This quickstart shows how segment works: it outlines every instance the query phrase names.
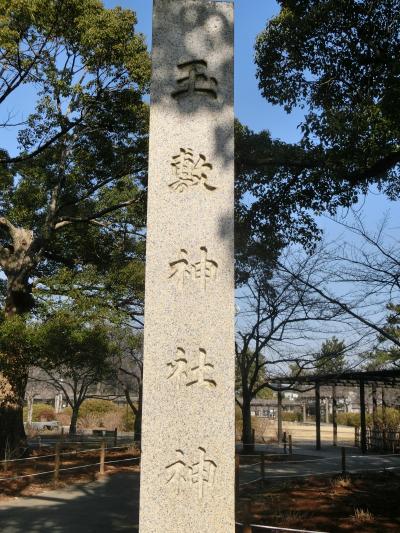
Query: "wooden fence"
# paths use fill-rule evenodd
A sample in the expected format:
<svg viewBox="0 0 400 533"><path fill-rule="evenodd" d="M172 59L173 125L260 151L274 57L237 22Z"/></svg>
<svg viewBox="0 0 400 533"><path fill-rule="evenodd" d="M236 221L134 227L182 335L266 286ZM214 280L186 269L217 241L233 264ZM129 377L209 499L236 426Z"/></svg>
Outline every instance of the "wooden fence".
<svg viewBox="0 0 400 533"><path fill-rule="evenodd" d="M372 451L396 453L400 453L400 430L384 430L376 428L367 428L367 449ZM360 447L360 427L355 427L355 445Z"/></svg>

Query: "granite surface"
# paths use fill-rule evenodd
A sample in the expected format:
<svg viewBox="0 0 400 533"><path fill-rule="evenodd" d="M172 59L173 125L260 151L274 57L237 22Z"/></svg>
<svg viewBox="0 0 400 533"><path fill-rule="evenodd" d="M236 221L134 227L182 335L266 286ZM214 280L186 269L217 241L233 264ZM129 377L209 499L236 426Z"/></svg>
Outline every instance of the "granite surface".
<svg viewBox="0 0 400 533"><path fill-rule="evenodd" d="M234 261L233 238L234 174L233 59L233 4L229 2L210 2L202 0L154 0L153 27L153 66L151 98L149 182L145 312L144 376L140 533L234 533Z"/></svg>

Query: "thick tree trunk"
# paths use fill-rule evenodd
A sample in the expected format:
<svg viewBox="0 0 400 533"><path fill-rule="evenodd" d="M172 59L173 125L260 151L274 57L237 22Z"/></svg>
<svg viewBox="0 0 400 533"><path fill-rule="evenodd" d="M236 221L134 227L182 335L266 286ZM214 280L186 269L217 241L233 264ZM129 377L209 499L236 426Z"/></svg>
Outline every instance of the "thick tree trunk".
<svg viewBox="0 0 400 533"><path fill-rule="evenodd" d="M20 370L16 375L9 377L4 374L0 375L3 394L5 390L7 392L2 396L0 391L0 457L2 458L7 454L17 458L27 443L23 420L23 416L24 396L27 378L27 374Z"/></svg>
<svg viewBox="0 0 400 533"><path fill-rule="evenodd" d="M243 453L254 453L254 445L252 432L251 411L251 398L245 398L244 394L243 401L241 408L242 409L243 429L242 435L243 449Z"/></svg>
<svg viewBox="0 0 400 533"><path fill-rule="evenodd" d="M7 291L4 312L5 316L9 318L16 315L23 315L33 309L32 289L29 278L37 263L38 259L35 255L35 248L33 231L23 228L16 227L5 219L1 217L0 224L8 233L11 239L11 245L1 248L0 261L0 266L7 279ZM6 396L2 395L0 389L0 455L3 456L6 450L11 450L11 454L18 455L22 447L26 447L26 437L23 422L23 409L28 372L25 361L14 360L10 363L7 359L7 353L0 370L0 377L5 381L8 391Z"/></svg>
<svg viewBox="0 0 400 533"><path fill-rule="evenodd" d="M79 413L79 406L74 406L72 409L72 411L71 420L69 430L69 435L76 435L77 431L77 425Z"/></svg>
<svg viewBox="0 0 400 533"><path fill-rule="evenodd" d="M0 458L2 459L6 457L6 456L17 457L21 454L22 449L26 447L26 436L23 423L23 412L21 407L0 407Z"/></svg>
<svg viewBox="0 0 400 533"><path fill-rule="evenodd" d="M8 276L7 289L7 293L5 305L5 313L7 316L22 315L30 311L34 306L34 302L32 294L32 289L27 275L22 273L17 275Z"/></svg>

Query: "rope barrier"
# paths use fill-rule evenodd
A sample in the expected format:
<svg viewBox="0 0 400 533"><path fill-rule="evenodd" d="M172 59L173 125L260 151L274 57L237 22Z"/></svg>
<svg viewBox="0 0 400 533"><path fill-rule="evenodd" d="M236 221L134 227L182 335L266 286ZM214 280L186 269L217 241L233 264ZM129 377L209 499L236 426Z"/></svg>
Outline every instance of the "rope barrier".
<svg viewBox="0 0 400 533"><path fill-rule="evenodd" d="M342 470L334 470L336 471L317 472L302 474L278 475L271 475L268 479L266 476L265 480L286 479L290 479L310 477L311 478L317 476L331 475L342 474ZM373 469L357 469L347 470L345 474L355 474L369 472L385 472L389 470L393 470L400 469L400 466L393 466L391 467L381 467ZM245 486L262 480L262 478L260 477L255 479L239 485L239 487Z"/></svg>
<svg viewBox="0 0 400 533"><path fill-rule="evenodd" d="M55 457L55 454L49 454L47 455L42 455L25 458L13 459L9 459L1 460L0 463L1 464L5 463L22 462L33 460L38 460L51 457ZM94 448L90 449L74 450L62 452L59 454L63 456L81 453L87 453L96 451L100 451L100 448ZM131 447L134 443L127 444L123 446L107 447L108 451L127 448Z"/></svg>
<svg viewBox="0 0 400 533"><path fill-rule="evenodd" d="M12 477L0 478L0 481L13 481L19 479L30 477L34 477L42 475L50 474L54 474L54 470L49 471L37 473L27 475L17 476ZM93 463L86 465L80 465L72 467L61 468L58 470L59 472L79 469L91 467L100 465L100 461L95 463ZM104 464L108 464L122 462L141 460L139 456L134 458L130 458L117 460L109 461L104 462Z"/></svg>
<svg viewBox="0 0 400 533"><path fill-rule="evenodd" d="M279 531L297 533L327 533L325 532L318 531L302 530L276 527L272 526L268 526L255 524L250 524L251 527L259 529L263 529L273 531ZM245 524L237 522L236 521L236 525L242 526Z"/></svg>

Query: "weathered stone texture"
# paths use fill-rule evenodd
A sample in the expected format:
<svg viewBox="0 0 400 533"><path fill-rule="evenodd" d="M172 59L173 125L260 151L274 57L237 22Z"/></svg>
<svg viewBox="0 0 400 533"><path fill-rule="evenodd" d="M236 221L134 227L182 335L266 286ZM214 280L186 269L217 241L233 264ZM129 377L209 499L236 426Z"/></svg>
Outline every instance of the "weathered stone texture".
<svg viewBox="0 0 400 533"><path fill-rule="evenodd" d="M140 533L228 533L234 531L234 332L233 221L234 167L233 110L233 5L229 2L209 2L202 0L155 0L153 20L153 70L151 95L150 148L145 327L144 380Z"/></svg>

